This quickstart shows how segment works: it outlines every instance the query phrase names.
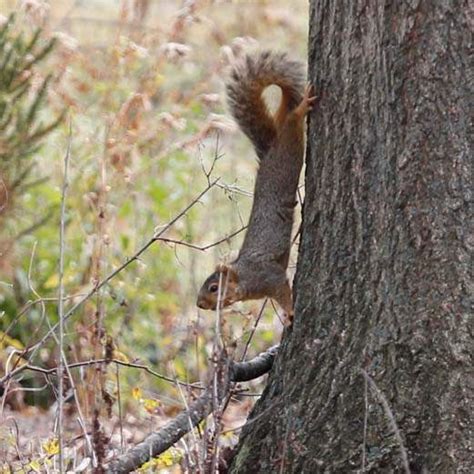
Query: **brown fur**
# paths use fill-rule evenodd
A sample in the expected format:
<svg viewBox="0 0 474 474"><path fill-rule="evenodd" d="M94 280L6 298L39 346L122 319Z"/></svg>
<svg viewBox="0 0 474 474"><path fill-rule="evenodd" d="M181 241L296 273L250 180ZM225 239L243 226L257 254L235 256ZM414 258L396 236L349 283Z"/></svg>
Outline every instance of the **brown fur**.
<svg viewBox="0 0 474 474"><path fill-rule="evenodd" d="M207 309L216 309L218 292L216 288L220 281L225 287L225 295L221 297L222 307L237 301L267 297L275 299L284 309L288 322L292 318L293 306L290 286L286 274L290 250L296 192L304 154L304 118L314 100L309 87L304 88L303 64L289 59L286 54L265 51L255 55L247 55L234 66L227 88L230 108L240 127L253 143L260 161L255 185L253 205L246 235L237 259L229 265L219 265L216 270L205 282L199 293L197 306ZM270 84L277 84L282 90L282 99L275 117L271 116L262 97L263 90Z"/></svg>

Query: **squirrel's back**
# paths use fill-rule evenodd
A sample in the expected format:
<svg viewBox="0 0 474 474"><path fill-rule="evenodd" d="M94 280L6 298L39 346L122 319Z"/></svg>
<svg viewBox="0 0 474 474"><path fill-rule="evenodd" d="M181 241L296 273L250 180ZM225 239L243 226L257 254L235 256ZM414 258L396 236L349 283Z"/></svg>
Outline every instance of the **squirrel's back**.
<svg viewBox="0 0 474 474"><path fill-rule="evenodd" d="M283 53L265 50L257 53L248 54L236 61L227 84L227 92L230 109L239 126L252 142L260 159L264 159L277 132L275 119L269 112L262 96L263 90L270 85L278 85L282 91L282 108L284 105L286 111L291 111L301 102L305 83L305 71L302 63L289 58L287 54Z"/></svg>
<svg viewBox="0 0 474 474"><path fill-rule="evenodd" d="M312 89L308 84L305 88L305 76L303 64L290 58L285 54L267 51L254 54L248 54L235 63L227 85L228 100L232 113L243 132L250 138L260 159L254 190L254 197L246 234L237 259L227 265L219 265L214 273L209 276L200 290L197 303L202 309L215 309L220 304L224 307L238 301L268 297L275 299L285 311L285 321L291 322L293 312L292 293L286 274L291 246L291 237L298 182L304 155L304 133L305 117L315 99L311 97ZM262 95L263 90L272 83L282 88L282 98L277 112L273 116L269 113ZM222 298L219 288L224 285Z"/></svg>

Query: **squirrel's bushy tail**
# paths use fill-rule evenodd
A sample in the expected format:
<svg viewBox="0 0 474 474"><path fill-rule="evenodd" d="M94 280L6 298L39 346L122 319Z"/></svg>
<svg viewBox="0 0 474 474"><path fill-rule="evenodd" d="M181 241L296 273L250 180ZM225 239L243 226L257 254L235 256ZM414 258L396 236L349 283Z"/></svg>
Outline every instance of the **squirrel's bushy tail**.
<svg viewBox="0 0 474 474"><path fill-rule="evenodd" d="M286 106L290 110L296 107L302 99L305 82L305 71L302 63L288 58L287 54L270 51L262 51L257 53L249 54L238 60L234 66L227 84L227 90L228 100L232 114L243 131L247 135L254 145L258 156L262 159L265 155L276 134L275 120L269 112L262 96L263 90L270 85L278 85L282 90L282 106Z"/></svg>

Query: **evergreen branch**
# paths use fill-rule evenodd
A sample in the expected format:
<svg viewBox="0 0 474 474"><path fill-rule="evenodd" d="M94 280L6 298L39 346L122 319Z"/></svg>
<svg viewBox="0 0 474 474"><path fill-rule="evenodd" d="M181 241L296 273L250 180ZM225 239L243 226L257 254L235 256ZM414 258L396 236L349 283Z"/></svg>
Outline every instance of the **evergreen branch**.
<svg viewBox="0 0 474 474"><path fill-rule="evenodd" d="M45 96L48 84L52 77L52 74L47 75L37 93L35 98L28 111L25 118L25 123L27 126L31 124L35 117L39 107Z"/></svg>
<svg viewBox="0 0 474 474"><path fill-rule="evenodd" d="M27 139L32 142L38 140L53 130L61 123L65 116L66 112L66 110L62 110L64 111L59 115L57 119L52 122L51 124L44 126L44 127L37 130L31 135Z"/></svg>
<svg viewBox="0 0 474 474"><path fill-rule="evenodd" d="M22 72L27 70L29 69L34 65L43 59L51 52L55 45L57 41L57 39L56 38L52 38L43 49L35 54L34 58L27 63L26 64Z"/></svg>

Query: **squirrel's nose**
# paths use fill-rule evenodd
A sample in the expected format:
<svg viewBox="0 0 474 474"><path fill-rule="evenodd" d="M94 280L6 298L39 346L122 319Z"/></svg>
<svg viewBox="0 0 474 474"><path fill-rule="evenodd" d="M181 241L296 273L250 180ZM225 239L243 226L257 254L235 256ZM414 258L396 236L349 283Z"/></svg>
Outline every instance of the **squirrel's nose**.
<svg viewBox="0 0 474 474"><path fill-rule="evenodd" d="M203 298L198 296L196 304L200 309L210 309L209 302L207 302L207 300Z"/></svg>

